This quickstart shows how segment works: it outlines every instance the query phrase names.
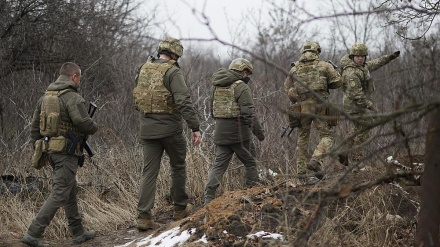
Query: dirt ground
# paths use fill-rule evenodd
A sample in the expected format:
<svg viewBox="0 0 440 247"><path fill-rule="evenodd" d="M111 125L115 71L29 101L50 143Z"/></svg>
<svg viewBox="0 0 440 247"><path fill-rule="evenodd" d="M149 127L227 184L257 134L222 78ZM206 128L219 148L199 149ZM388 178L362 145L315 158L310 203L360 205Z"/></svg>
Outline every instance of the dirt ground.
<svg viewBox="0 0 440 247"><path fill-rule="evenodd" d="M258 238L252 239L245 237L249 234L261 231L273 233L288 232L295 228L295 243L301 246L308 241L311 233L318 225L317 215L326 206L326 217L332 218L332 211L333 203L341 198L346 198L368 187L373 179L383 176L383 172L376 172L367 167L362 171L348 172L344 169L333 171L327 174L324 180L314 185L300 185L291 179L276 179L273 185L226 192L204 207L196 207L190 216L178 222L171 221L172 211L166 210L156 214L156 221L162 224L161 228L155 231L138 232L134 225L122 230L102 233L98 232L97 237L81 245L74 245L67 241L44 240L52 246L78 246L89 247L122 245L134 240L144 238L151 234L157 234L179 225L181 230L196 229L195 233L188 239L186 246L289 246L291 243L282 240ZM418 211L413 202L419 200L419 186L408 185L408 181L400 180L402 186L406 186L405 195L397 193L391 197L390 214L414 221ZM415 234L406 226L395 231L398 239L405 243L411 243ZM12 234L5 238L0 238L0 246L26 246L19 242L20 237ZM423 162L423 155L410 159L406 157L398 158L399 162ZM204 234L209 244L196 243ZM290 219L286 224L285 218Z"/></svg>

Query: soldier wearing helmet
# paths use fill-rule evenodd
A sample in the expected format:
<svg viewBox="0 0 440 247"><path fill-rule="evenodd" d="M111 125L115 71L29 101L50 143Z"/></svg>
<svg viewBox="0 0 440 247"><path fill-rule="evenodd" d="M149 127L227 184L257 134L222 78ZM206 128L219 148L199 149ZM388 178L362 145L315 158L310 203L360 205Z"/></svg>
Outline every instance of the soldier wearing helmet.
<svg viewBox="0 0 440 247"><path fill-rule="evenodd" d="M183 134L182 117L192 131L192 141L194 146L198 146L201 141L198 116L193 106L187 86L177 61L183 54L183 47L180 41L174 38L164 38L157 47L157 59L150 56L146 63L142 65L136 78L136 86L133 91L135 108L139 112L140 126L140 137L143 150L144 162L142 171L138 206L137 207L138 212L137 229L142 230L156 229L159 225L152 219L151 209L153 208L156 189L156 181L160 166L162 156L164 151L169 155L172 174L171 196L174 204L173 220L180 220L188 214L188 196L185 189L186 179L186 142Z"/></svg>
<svg viewBox="0 0 440 247"><path fill-rule="evenodd" d="M287 77L284 83L285 90L291 102L290 111L295 113L296 117L290 117L290 127L299 127L296 151L296 163L298 176L303 183L307 184L316 182L316 178L321 179L323 178L324 174L322 170L325 155L333 145L333 129L336 124L334 120L330 121L323 118L330 114L330 110L328 101L330 89L336 89L341 86L340 75L330 63L320 60L321 47L317 42L311 41L306 41L301 48L301 56L299 60L293 64ZM311 156L308 154L310 134L312 123L314 124L318 131L321 138L319 143ZM315 178L311 176L311 172L314 172Z"/></svg>
<svg viewBox="0 0 440 247"><path fill-rule="evenodd" d="M212 79L213 87L211 95L211 113L215 121L214 142L216 145L216 153L214 165L209 170L207 184L205 188L204 203L206 204L215 198L216 191L234 153L244 165L245 171L246 186L250 187L259 183L259 179L257 171L257 163L253 146L251 140L252 133L262 142L265 138L265 134L263 129L254 112L254 107L251 89L248 85L249 77L254 71L252 64L247 60L243 58L237 58L232 61L228 69L221 68L213 74Z"/></svg>
<svg viewBox="0 0 440 247"><path fill-rule="evenodd" d="M345 55L340 61L341 73L343 85L343 99L344 111L354 117L359 118L369 111L374 112L378 110L374 107L372 99L372 93L374 92L375 88L373 81L371 80L370 73L380 68L399 56L400 55L400 51L374 59L367 62L368 48L364 43L355 43L350 50L350 54ZM361 133L351 140L348 141L347 148L359 145L366 141L369 137L369 131L364 129L366 124L370 123L371 119L361 118L361 120L354 122L354 126L349 135L350 136L354 133L360 132ZM363 150L356 150L352 152L351 159L354 161L358 161L362 159L363 155ZM340 162L348 166L348 157L347 152L344 151L339 157Z"/></svg>

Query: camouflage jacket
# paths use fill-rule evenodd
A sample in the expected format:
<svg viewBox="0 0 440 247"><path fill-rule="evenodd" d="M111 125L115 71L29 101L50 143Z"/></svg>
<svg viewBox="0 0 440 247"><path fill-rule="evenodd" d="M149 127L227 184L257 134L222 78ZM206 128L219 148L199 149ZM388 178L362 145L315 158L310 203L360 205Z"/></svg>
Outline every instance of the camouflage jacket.
<svg viewBox="0 0 440 247"><path fill-rule="evenodd" d="M235 87L234 92L235 99L238 104L240 112L240 116L236 118L220 118L216 119L216 123L214 135L214 143L218 145L225 145L238 143L250 139L252 133L260 140L265 139L265 133L260 123L254 113L254 105L251 90L249 86L246 82L248 80L239 73L233 70L225 69L220 69L214 73L212 79L213 86L211 93L211 112L212 108L214 91L215 87L225 87L230 85L239 80L244 81Z"/></svg>
<svg viewBox="0 0 440 247"><path fill-rule="evenodd" d="M336 71L330 63L319 60L319 56L317 54L310 52L305 52L298 61L294 63L284 83L284 88L289 98L292 102L301 101L308 97L312 97L314 96L309 92L313 90L326 100L329 96L329 89L336 89L342 86L340 74ZM302 81L294 81L294 76Z"/></svg>
<svg viewBox="0 0 440 247"><path fill-rule="evenodd" d="M47 89L49 91L60 91L66 89L72 89L60 96L60 120L66 123L71 124L80 132L85 135L94 134L98 129L97 123L92 120L89 116L87 110L85 101L83 97L77 93L77 89L67 76L60 75L57 80L49 85ZM34 111L31 126L31 142L33 143L42 137L40 133L40 115L43 96L38 101L36 109Z"/></svg>
<svg viewBox="0 0 440 247"><path fill-rule="evenodd" d="M164 85L167 90L169 90L178 109L178 112L171 114L156 114L152 113L148 114L139 113L140 125L140 139L157 139L167 137L179 133L183 131L182 122L182 118L187 122L188 127L195 131L199 131L199 121L196 110L194 108L190 96L189 90L186 84L182 73L177 63L165 73L164 80ZM166 63L168 60L157 59L152 63Z"/></svg>
<svg viewBox="0 0 440 247"><path fill-rule="evenodd" d="M344 93L343 98L344 109L348 114L365 112L369 108L373 106L372 95L375 89L374 83L371 79L370 73L382 67L391 61L390 55L385 55L379 58L367 62L363 65L358 65L352 60L348 58L347 54L341 59L340 63L343 85L343 89Z"/></svg>

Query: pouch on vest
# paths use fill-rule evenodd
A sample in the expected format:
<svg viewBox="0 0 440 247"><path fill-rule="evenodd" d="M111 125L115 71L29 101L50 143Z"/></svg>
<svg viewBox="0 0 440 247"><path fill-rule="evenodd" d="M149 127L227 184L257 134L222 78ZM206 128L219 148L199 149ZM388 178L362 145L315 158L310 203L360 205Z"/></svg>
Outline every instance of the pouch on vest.
<svg viewBox="0 0 440 247"><path fill-rule="evenodd" d="M240 110L238 104L235 100L235 88L241 82L240 80L235 82L231 86L227 87L216 87L214 92L213 101L213 106L212 113L214 118L235 118L240 116Z"/></svg>
<svg viewBox="0 0 440 247"><path fill-rule="evenodd" d="M339 114L338 110L337 110L333 107L326 107L326 116L330 117L327 122L329 126L336 126L338 123L338 118Z"/></svg>
<svg viewBox="0 0 440 247"><path fill-rule="evenodd" d="M46 153L45 152L45 147L46 143L41 139L39 140L37 140L34 145L35 149L31 159L31 166L35 168L36 169L40 169L48 163L48 158Z"/></svg>
<svg viewBox="0 0 440 247"><path fill-rule="evenodd" d="M51 137L60 135L60 107L59 96L66 92L70 90L70 89L59 91L46 91L42 101L41 107L40 118L40 135L45 136Z"/></svg>
<svg viewBox="0 0 440 247"><path fill-rule="evenodd" d="M67 139L63 136L57 136L59 137L54 137L50 138L48 148L48 152L53 153L60 153L65 151L66 149L67 143Z"/></svg>

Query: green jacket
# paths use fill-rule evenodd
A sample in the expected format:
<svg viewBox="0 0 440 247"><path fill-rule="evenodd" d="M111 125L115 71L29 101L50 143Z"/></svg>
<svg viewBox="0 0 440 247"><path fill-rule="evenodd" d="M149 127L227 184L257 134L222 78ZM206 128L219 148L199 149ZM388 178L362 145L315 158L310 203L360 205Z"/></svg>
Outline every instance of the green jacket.
<svg viewBox="0 0 440 247"><path fill-rule="evenodd" d="M85 135L90 135L95 133L98 129L97 123L92 120L89 116L87 110L85 101L83 97L77 93L77 89L73 83L66 76L60 75L57 80L49 85L47 89L49 91L60 91L66 89L72 89L60 96L60 117L61 121L74 125L78 131ZM36 109L34 111L31 126L31 139L32 143L41 138L40 131L40 115L43 96L38 101Z"/></svg>
<svg viewBox="0 0 440 247"><path fill-rule="evenodd" d="M199 131L199 122L196 110L194 108L191 100L189 91L184 79L183 75L177 63L167 71L164 77L164 85L171 93L174 101L178 108L179 112L174 114L147 114L139 113L140 125L140 139L157 139L166 137L183 132L182 122L182 118L187 122L188 127L195 131ZM152 63L164 63L168 60L158 59Z"/></svg>
<svg viewBox="0 0 440 247"><path fill-rule="evenodd" d="M344 110L348 113L361 113L373 106L372 95L375 89L374 83L371 79L370 73L378 69L387 64L392 60L389 54L367 62L363 65L358 65L352 60L346 54L341 60L340 64L342 72L343 88L344 93L343 98Z"/></svg>
<svg viewBox="0 0 440 247"><path fill-rule="evenodd" d="M216 123L214 135L214 143L218 145L226 145L238 143L250 139L252 133L260 140L264 140L265 136L264 131L260 123L254 113L254 107L251 90L247 83L240 83L235 87L234 92L235 99L238 104L240 111L240 116L236 118L220 118L216 119ZM213 86L211 94L211 108L212 110L213 97L215 86L227 87L238 80L248 81L248 79L244 77L239 73L233 70L225 69L220 69L213 74L212 80Z"/></svg>

